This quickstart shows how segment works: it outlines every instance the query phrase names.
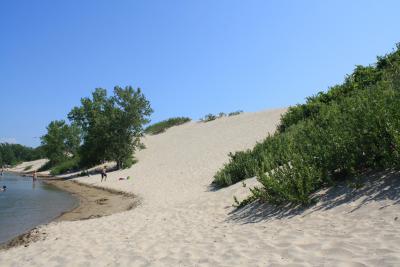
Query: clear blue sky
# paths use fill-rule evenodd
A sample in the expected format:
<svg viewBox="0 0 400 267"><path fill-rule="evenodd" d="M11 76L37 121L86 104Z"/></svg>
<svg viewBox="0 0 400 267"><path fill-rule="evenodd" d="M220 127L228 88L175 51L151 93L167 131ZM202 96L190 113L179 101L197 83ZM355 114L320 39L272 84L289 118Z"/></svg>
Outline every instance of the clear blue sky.
<svg viewBox="0 0 400 267"><path fill-rule="evenodd" d="M102 87L111 90L115 85L141 87L155 111L152 117L153 122L175 116L188 116L196 120L207 113L229 112L236 110L254 111L303 103L306 97L343 81L344 77L358 64L366 65L374 62L377 56L390 52L400 40L399 19L400 1L334 0L327 1L207 0L158 1L146 0L107 1L97 0L40 1L0 0L0 90L1 110L0 141L11 141L33 146L39 145L40 141L37 137L45 133L45 128L51 120L64 119L71 108L78 105L81 97L89 96L95 87Z"/></svg>

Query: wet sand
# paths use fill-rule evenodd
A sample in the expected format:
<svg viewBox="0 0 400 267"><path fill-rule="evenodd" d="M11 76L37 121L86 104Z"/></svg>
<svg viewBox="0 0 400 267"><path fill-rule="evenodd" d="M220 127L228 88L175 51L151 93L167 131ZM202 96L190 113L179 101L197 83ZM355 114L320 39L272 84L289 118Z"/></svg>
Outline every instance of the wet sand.
<svg viewBox="0 0 400 267"><path fill-rule="evenodd" d="M132 194L123 193L115 190L105 189L84 184L74 181L50 180L45 183L51 184L61 189L70 193L78 198L80 202L77 208L64 213L57 218L56 221L69 221L82 220L101 217L129 210L138 205L139 203L138 199Z"/></svg>

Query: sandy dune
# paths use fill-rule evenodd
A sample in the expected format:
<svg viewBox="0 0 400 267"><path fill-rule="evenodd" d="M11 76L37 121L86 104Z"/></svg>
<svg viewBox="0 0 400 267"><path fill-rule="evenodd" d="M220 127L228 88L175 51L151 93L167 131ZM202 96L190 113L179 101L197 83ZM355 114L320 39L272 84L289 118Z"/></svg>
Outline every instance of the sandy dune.
<svg viewBox="0 0 400 267"><path fill-rule="evenodd" d="M354 192L344 186L321 193L323 199L315 206L306 210L277 210L267 206L253 205L237 211L232 207L234 195L241 199L248 194L248 187L258 184L254 178L245 181L246 188L241 183L216 191L209 187L213 175L228 159L228 152L249 148L266 136L267 132L273 132L283 110L279 109L224 118L207 123L191 123L172 128L160 135L146 137L145 142L147 148L137 153L138 163L128 170L110 173L107 182L101 184L99 175L77 178L81 182L120 190L136 194L141 198L142 203L137 209L101 218L84 221L53 223L42 227L39 231L47 233L47 238L32 244L28 247L18 247L0 253L0 266L400 266L400 177L398 173L382 173L360 190ZM130 175L132 180L119 181L118 178Z"/></svg>
<svg viewBox="0 0 400 267"><path fill-rule="evenodd" d="M14 167L9 169L9 171L11 171L21 173L30 173L38 169L48 162L48 160L46 159L41 159L37 160L25 162L24 162Z"/></svg>

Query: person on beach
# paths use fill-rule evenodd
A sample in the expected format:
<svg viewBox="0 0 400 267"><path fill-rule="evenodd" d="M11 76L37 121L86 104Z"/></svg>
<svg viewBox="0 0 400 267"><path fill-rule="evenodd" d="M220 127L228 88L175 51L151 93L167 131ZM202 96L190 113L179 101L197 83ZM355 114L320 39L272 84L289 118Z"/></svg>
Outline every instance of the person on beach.
<svg viewBox="0 0 400 267"><path fill-rule="evenodd" d="M101 182L103 182L103 177L105 182L106 181L107 175L106 171L107 171L106 167L105 165L102 169L101 174Z"/></svg>
<svg viewBox="0 0 400 267"><path fill-rule="evenodd" d="M33 182L36 181L37 177L37 171L35 170L32 176Z"/></svg>

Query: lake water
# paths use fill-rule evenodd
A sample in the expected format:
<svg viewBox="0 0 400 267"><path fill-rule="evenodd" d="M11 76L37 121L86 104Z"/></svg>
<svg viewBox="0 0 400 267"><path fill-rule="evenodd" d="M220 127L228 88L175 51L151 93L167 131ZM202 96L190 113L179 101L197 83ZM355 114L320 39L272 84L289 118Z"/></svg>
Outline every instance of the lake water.
<svg viewBox="0 0 400 267"><path fill-rule="evenodd" d="M78 200L70 194L52 186L39 181L32 182L32 178L28 177L23 177L13 174L5 173L0 178L0 187L7 186L7 190L0 193L0 244L5 242L41 224L47 223L60 215L61 213L71 209L78 204Z"/></svg>

